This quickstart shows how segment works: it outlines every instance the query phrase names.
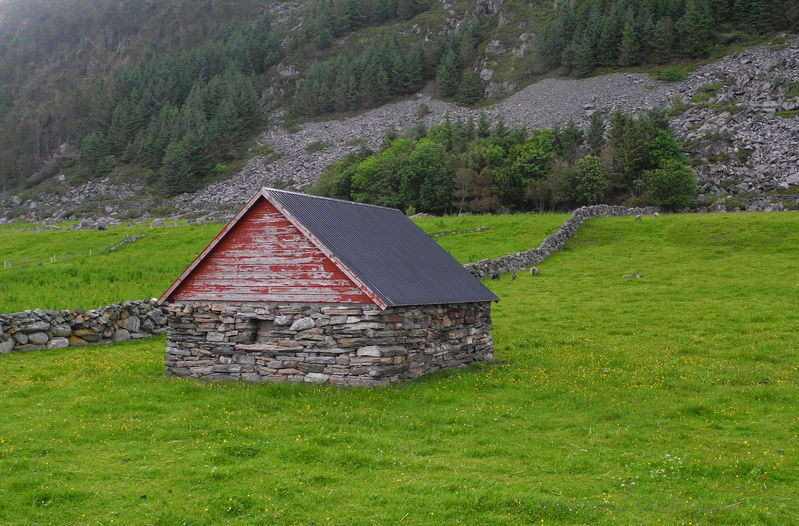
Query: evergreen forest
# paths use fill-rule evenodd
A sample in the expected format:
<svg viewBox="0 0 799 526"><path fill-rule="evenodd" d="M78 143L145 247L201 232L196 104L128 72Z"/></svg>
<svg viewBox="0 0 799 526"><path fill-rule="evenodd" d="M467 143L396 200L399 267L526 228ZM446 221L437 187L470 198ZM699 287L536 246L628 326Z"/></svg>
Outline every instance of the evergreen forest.
<svg viewBox="0 0 799 526"><path fill-rule="evenodd" d="M646 64L665 64L673 60L697 59L708 56L714 45L737 39L736 31L754 33L795 28L799 9L795 1L789 0L592 0L581 2L558 2L556 13L544 29L539 50L545 70L560 68L566 75L587 76L597 68L622 68Z"/></svg>
<svg viewBox="0 0 799 526"><path fill-rule="evenodd" d="M236 149L262 123L263 113L259 104L257 77L279 60L279 48L268 16L263 16L253 26L234 21L223 26L209 42L190 51L164 52L155 45L148 48L139 62L116 73L108 90L98 89L99 98L87 123L80 146L81 153L73 172L83 179L105 174L120 163L133 163L147 169L149 183L161 183L168 194L195 190L212 169L215 163L237 156Z"/></svg>
<svg viewBox="0 0 799 526"><path fill-rule="evenodd" d="M509 20L472 9L454 25L439 5L429 0L308 0L292 6L275 23L258 2L202 0L190 3L161 0L147 1L65 0L56 4L43 0L9 0L0 6L0 172L0 191L29 189L65 171L72 184L111 174L143 180L154 192L169 195L196 190L215 178L225 177L244 164L256 133L265 127L264 108L285 107L290 117L311 118L326 114L359 111L421 91L466 105L480 104L487 87L475 71L486 57L486 45L497 38L518 39L508 33L511 23L529 19L538 28L535 48L495 71L494 81L510 77L521 84L548 75L585 76L618 68L696 61L710 56L717 48L741 42L745 36L798 28L799 4L796 0L597 0L504 6ZM540 194L510 197L511 189L527 188L529 182L502 182L502 169L490 167L499 179L488 185L500 205L515 208L571 202L575 196L541 199ZM608 195L617 200L645 192L610 179ZM403 204L431 210L452 205L450 198L422 204L405 196ZM560 139L538 139L553 144L553 166L567 157L556 148ZM297 68L285 78L277 67L280 62ZM456 164L479 174L485 167ZM442 143L449 156L459 149ZM605 158L604 167L614 169Z"/></svg>

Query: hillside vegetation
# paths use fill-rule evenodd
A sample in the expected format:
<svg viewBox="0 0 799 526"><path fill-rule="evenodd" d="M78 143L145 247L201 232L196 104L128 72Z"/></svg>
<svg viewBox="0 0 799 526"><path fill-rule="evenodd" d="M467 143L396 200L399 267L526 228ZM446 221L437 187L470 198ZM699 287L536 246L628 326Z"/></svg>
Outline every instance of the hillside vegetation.
<svg viewBox="0 0 799 526"><path fill-rule="evenodd" d="M205 384L164 376L162 339L111 346L2 355L0 389L5 411L0 423L0 516L5 524L58 523L259 524L266 522L316 524L476 524L654 524L787 524L794 520L799 492L796 401L799 391L796 259L799 242L796 214L689 215L591 220L562 250L540 265L541 275L486 282L502 300L492 308L497 362L435 375L392 389L361 389L284 385ZM475 251L492 228L461 238ZM621 279L636 270L643 279ZM455 219L445 229L461 230ZM520 249L513 240L503 251Z"/></svg>
<svg viewBox="0 0 799 526"><path fill-rule="evenodd" d="M15 190L36 186L66 170L73 183L113 173L123 180L135 180L161 195L192 191L217 178L227 177L246 162L252 138L264 126L263 110L283 105L296 115L315 116L328 113L359 111L420 90L469 105L513 91L536 79L557 74L584 76L599 70L707 57L718 46L735 45L764 32L795 28L799 12L795 0L769 1L654 2L650 0L601 0L566 4L543 2L455 2L446 5L426 0L307 0L294 4L237 0L224 2L70 0L59 2L9 0L0 5L0 190Z"/></svg>
<svg viewBox="0 0 799 526"><path fill-rule="evenodd" d="M375 153L363 147L330 166L309 191L320 195L393 207L413 213L417 211L437 213L462 212L494 212L503 208L517 210L559 210L601 203L625 203L636 206L653 205L672 210L694 204L696 191L696 178L681 144L674 135L664 110L655 109L637 118L619 111L610 116L606 139L606 119L599 113L593 113L586 133L571 122L566 126L550 129L508 129L501 120L493 128L484 113L479 119L453 122L448 118L428 131L418 127L401 139L391 129L380 151Z"/></svg>

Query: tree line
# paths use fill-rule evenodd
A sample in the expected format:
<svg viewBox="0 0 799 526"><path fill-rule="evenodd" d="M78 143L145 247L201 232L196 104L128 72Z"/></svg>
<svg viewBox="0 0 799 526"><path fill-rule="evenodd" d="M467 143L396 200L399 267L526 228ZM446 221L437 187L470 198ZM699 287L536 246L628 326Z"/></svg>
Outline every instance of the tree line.
<svg viewBox="0 0 799 526"><path fill-rule="evenodd" d="M313 62L297 84L291 105L294 114L312 116L330 112L339 112L370 108L385 102L391 98L420 91L426 80L435 78L441 94L445 97L456 97L462 104L473 104L482 98L482 88L479 77L473 72L471 66L477 54L476 49L484 37L482 25L476 20L462 25L458 33L452 36L438 39L428 45L418 42L407 47L402 44L396 34L390 35L382 31L361 49L360 53L346 53L324 61Z"/></svg>
<svg viewBox="0 0 799 526"><path fill-rule="evenodd" d="M448 116L444 122L427 130L419 126L402 138L390 129L378 153L362 147L329 167L310 191L314 194L375 204L413 212L447 213L452 212L494 212L500 210L551 210L598 203L619 203L633 206L655 205L672 209L691 205L696 192L695 176L681 145L670 128L664 110L656 109L637 117L618 111L607 117L594 113L586 130L582 130L573 123L552 129L509 129L501 120L492 126L484 113L475 119L451 121Z"/></svg>
<svg viewBox="0 0 799 526"><path fill-rule="evenodd" d="M567 75L586 76L598 67L626 67L650 63L663 64L677 58L696 58L706 56L722 32L741 29L751 33L788 29L797 23L797 7L792 0L590 0L582 2L557 2L555 16L544 28L538 52L546 69L561 68Z"/></svg>
<svg viewBox="0 0 799 526"><path fill-rule="evenodd" d="M290 51L302 50L307 46L318 49L330 47L336 39L363 28L382 24L391 19L408 19L429 9L430 0L317 0L308 6L301 26L294 31L288 43Z"/></svg>

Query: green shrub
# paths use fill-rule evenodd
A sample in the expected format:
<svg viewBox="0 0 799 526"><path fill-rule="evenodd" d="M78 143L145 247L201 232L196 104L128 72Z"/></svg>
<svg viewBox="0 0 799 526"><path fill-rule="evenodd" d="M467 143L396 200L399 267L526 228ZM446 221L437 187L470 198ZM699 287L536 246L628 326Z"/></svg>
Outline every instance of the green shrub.
<svg viewBox="0 0 799 526"><path fill-rule="evenodd" d="M725 86L725 83L718 83L716 84L712 84L704 85L698 88L696 93L691 99L692 102L697 103L702 103L706 102L710 99L715 96L717 90Z"/></svg>
<svg viewBox="0 0 799 526"><path fill-rule="evenodd" d="M574 200L579 204L595 204L602 201L609 181L609 175L598 157L593 155L588 155L577 162L573 170L569 173L568 178Z"/></svg>
<svg viewBox="0 0 799 526"><path fill-rule="evenodd" d="M683 80L687 77L687 73L683 70L673 66L669 66L659 69L657 72L656 77L658 80L671 81L679 81Z"/></svg>
<svg viewBox="0 0 799 526"><path fill-rule="evenodd" d="M331 144L327 142L323 141L316 141L309 144L305 147L305 150L309 155L323 150L331 146Z"/></svg>
<svg viewBox="0 0 799 526"><path fill-rule="evenodd" d="M643 177L644 187L657 205L669 209L675 209L690 205L694 200L696 192L696 177L692 168L679 160L667 160L657 169L645 171Z"/></svg>
<svg viewBox="0 0 799 526"><path fill-rule="evenodd" d="M417 119L422 119L431 113L431 111L428 105L424 103L420 103L417 110Z"/></svg>
<svg viewBox="0 0 799 526"><path fill-rule="evenodd" d="M675 94L671 99L670 105L667 111L668 115L673 116L680 115L690 108L690 105L685 102L680 94Z"/></svg>
<svg viewBox="0 0 799 526"><path fill-rule="evenodd" d="M228 166L224 164L220 163L218 163L215 168L217 175L222 176L228 175L230 170Z"/></svg>

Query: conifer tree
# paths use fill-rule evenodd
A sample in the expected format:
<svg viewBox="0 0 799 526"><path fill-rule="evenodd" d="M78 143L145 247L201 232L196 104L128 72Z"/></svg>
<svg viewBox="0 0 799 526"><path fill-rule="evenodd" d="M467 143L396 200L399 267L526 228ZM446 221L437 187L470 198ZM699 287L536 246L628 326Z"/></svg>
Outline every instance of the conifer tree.
<svg viewBox="0 0 799 526"><path fill-rule="evenodd" d="M626 23L622 32L621 40L619 46L618 63L620 67L628 67L638 64L639 59L638 40L635 30L632 24L630 22Z"/></svg>
<svg viewBox="0 0 799 526"><path fill-rule="evenodd" d="M681 18L677 21L676 27L680 40L682 49L685 54L692 58L696 58L704 56L709 52L710 46L710 21L704 9L700 8L697 4L695 0L687 0L685 12Z"/></svg>
<svg viewBox="0 0 799 526"><path fill-rule="evenodd" d="M459 104L468 106L473 104L482 98L482 89L480 84L480 80L476 73L470 69L465 69L463 72L460 84L457 93L457 100Z"/></svg>
<svg viewBox="0 0 799 526"><path fill-rule="evenodd" d="M404 93L415 93L422 89L423 85L423 75L424 61L423 48L420 43L416 43L411 48L406 58L405 62L404 77L403 81Z"/></svg>
<svg viewBox="0 0 799 526"><path fill-rule="evenodd" d="M566 75L570 75L574 70L576 63L576 58L577 44L576 40L572 40L562 51L560 61L562 70Z"/></svg>
<svg viewBox="0 0 799 526"><path fill-rule="evenodd" d="M491 133L491 124L485 112L481 112L478 117L476 135L480 138L488 138Z"/></svg>
<svg viewBox="0 0 799 526"><path fill-rule="evenodd" d="M589 33L583 33L576 45L574 59L574 73L578 76L583 77L589 75L595 66L594 47L588 34Z"/></svg>
<svg viewBox="0 0 799 526"><path fill-rule="evenodd" d="M666 34L665 19L661 19L656 25L652 36L650 60L658 64L664 64L668 62L670 58L670 50Z"/></svg>
<svg viewBox="0 0 799 526"><path fill-rule="evenodd" d="M541 37L540 45L538 47L538 53L545 70L553 69L561 65L562 54L565 43L562 26L558 19L555 19L544 26Z"/></svg>
<svg viewBox="0 0 799 526"><path fill-rule="evenodd" d="M596 52L596 60L598 65L603 66L614 66L617 58L621 33L617 18L613 16L606 16L603 20Z"/></svg>
<svg viewBox="0 0 799 526"><path fill-rule="evenodd" d="M146 129L144 138L140 145L138 161L142 164L153 169L159 167L166 148L172 140L176 138L178 133L179 109L167 102L162 108L158 115L152 118L148 124Z"/></svg>
<svg viewBox="0 0 799 526"><path fill-rule="evenodd" d="M361 101L363 107L371 107L385 100L388 96L389 89L388 82L388 77L375 52L367 53L367 55L362 62L361 91Z"/></svg>
<svg viewBox="0 0 799 526"><path fill-rule="evenodd" d="M437 69L436 82L443 97L450 97L456 94L459 84L457 61L455 54L450 48L442 57L441 61Z"/></svg>
<svg viewBox="0 0 799 526"><path fill-rule="evenodd" d="M589 126L585 138L586 144L591 155L599 155L600 151L605 144L604 130L605 124L605 120L601 113L596 111L589 117Z"/></svg>

